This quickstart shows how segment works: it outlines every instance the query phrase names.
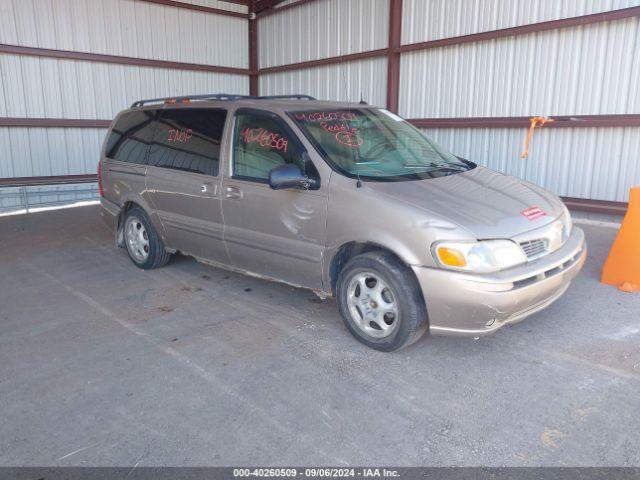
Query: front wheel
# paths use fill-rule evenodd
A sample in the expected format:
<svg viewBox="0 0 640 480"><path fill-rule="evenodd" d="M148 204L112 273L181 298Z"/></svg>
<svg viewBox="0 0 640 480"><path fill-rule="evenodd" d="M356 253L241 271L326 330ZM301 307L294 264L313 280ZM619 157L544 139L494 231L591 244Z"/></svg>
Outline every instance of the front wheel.
<svg viewBox="0 0 640 480"><path fill-rule="evenodd" d="M169 261L171 256L165 249L162 241L154 228L145 212L140 207L134 207L125 213L123 229L125 245L130 258L137 267L144 269L151 269L158 268L165 265Z"/></svg>
<svg viewBox="0 0 640 480"><path fill-rule="evenodd" d="M411 269L387 252L375 251L358 255L347 263L340 275L337 286L337 293L339 309L347 327L356 338L369 347L383 351L394 351L409 346L420 338L428 329L428 317L423 297L417 281Z"/></svg>

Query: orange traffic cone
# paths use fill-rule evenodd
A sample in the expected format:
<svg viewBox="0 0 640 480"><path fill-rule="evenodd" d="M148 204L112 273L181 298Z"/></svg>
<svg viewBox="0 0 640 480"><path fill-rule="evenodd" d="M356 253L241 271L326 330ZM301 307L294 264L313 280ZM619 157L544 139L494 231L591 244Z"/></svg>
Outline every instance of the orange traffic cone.
<svg viewBox="0 0 640 480"><path fill-rule="evenodd" d="M640 291L640 186L630 189L629 205L620 229L602 270L601 283L617 286L620 290L627 292Z"/></svg>

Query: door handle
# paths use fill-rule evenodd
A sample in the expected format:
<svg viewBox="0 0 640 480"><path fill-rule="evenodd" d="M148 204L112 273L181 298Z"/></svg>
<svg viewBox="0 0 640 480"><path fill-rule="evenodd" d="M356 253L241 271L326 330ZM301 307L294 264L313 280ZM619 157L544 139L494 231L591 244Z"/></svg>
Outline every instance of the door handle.
<svg viewBox="0 0 640 480"><path fill-rule="evenodd" d="M204 193L212 192L214 194L216 193L216 189L214 185L210 182L204 182L201 186L201 192Z"/></svg>
<svg viewBox="0 0 640 480"><path fill-rule="evenodd" d="M242 192L238 187L228 186L225 190L225 198L232 199L238 199L242 198Z"/></svg>

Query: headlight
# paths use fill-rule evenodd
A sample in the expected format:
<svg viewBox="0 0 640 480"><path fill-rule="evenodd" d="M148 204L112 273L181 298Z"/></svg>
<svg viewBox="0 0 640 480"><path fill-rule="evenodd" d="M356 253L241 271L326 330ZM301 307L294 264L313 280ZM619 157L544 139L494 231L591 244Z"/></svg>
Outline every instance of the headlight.
<svg viewBox="0 0 640 480"><path fill-rule="evenodd" d="M444 268L479 273L486 273L498 271L525 263L527 259L522 249L514 242L510 240L485 240L487 241L465 242L436 242L432 248L436 261Z"/></svg>
<svg viewBox="0 0 640 480"><path fill-rule="evenodd" d="M572 228L572 218L570 213L566 205L562 205L564 206L564 213L562 214L560 219L563 225L563 232L562 237L563 243L568 239L571 234Z"/></svg>

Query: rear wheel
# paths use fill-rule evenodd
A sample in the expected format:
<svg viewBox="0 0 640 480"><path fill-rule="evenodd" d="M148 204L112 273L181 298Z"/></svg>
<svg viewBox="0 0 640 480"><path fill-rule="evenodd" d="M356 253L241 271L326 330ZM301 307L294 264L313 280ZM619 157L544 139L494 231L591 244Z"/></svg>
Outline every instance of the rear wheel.
<svg viewBox="0 0 640 480"><path fill-rule="evenodd" d="M165 265L170 260L171 256L165 249L162 241L144 211L140 207L135 207L126 212L124 220L123 229L125 244L129 256L135 265L143 269L149 269L158 268Z"/></svg>
<svg viewBox="0 0 640 480"><path fill-rule="evenodd" d="M383 351L394 351L408 346L418 340L427 331L428 323L426 307L418 283L411 269L387 252L375 251L356 256L346 264L338 279L337 294L340 311L347 327L356 338L369 347Z"/></svg>

